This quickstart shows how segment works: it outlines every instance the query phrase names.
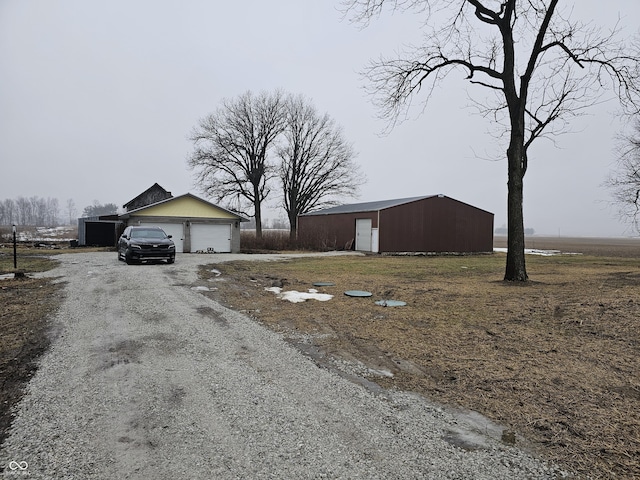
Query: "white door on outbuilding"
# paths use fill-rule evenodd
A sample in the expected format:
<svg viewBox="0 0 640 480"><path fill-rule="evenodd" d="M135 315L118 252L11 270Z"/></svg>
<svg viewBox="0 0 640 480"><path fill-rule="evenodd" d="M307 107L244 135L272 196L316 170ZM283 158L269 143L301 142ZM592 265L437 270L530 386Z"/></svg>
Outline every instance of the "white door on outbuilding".
<svg viewBox="0 0 640 480"><path fill-rule="evenodd" d="M184 248L184 228L183 223L167 223L145 222L140 222L139 225L144 226L152 226L159 227L163 229L167 235L171 235L175 245L176 249L176 253L182 253Z"/></svg>
<svg viewBox="0 0 640 480"><path fill-rule="evenodd" d="M356 219L356 229L355 250L360 251L372 252L372 219Z"/></svg>
<svg viewBox="0 0 640 480"><path fill-rule="evenodd" d="M191 223L190 227L191 241L191 252L208 251L212 251L220 253L227 253L231 252L231 224L205 224Z"/></svg>

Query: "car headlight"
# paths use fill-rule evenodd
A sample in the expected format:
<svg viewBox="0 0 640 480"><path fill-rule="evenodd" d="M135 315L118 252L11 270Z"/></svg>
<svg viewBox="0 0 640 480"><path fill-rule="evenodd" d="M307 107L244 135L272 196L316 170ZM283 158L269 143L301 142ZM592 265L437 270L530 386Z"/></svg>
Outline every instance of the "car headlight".
<svg viewBox="0 0 640 480"><path fill-rule="evenodd" d="M167 248L171 249L175 249L175 245L169 245L169 247Z"/></svg>
<svg viewBox="0 0 640 480"><path fill-rule="evenodd" d="M131 244L130 247L136 249L141 249L141 246L135 244Z"/></svg>

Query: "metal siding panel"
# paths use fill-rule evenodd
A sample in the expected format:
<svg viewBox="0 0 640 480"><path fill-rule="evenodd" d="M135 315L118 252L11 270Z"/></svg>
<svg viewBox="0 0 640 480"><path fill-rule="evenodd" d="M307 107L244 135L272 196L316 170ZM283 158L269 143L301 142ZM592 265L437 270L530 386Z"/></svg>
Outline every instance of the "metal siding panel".
<svg viewBox="0 0 640 480"><path fill-rule="evenodd" d="M298 218L298 238L301 243L326 248L331 248L340 250L345 249L353 249L355 242L355 224L356 218L370 218L372 221L372 227L377 228L377 212L367 212L369 213L328 215L302 216Z"/></svg>
<svg viewBox="0 0 640 480"><path fill-rule="evenodd" d="M78 218L78 243L81 247L86 245L86 228L85 219L83 218Z"/></svg>
<svg viewBox="0 0 640 480"><path fill-rule="evenodd" d="M379 230L380 244L379 248L380 252L415 252L424 251L423 246L423 240L426 227L424 213L424 201L425 200L403 205L384 210L380 212L380 225Z"/></svg>
<svg viewBox="0 0 640 480"><path fill-rule="evenodd" d="M387 209L380 212L380 252L483 252L492 250L493 238L493 214L447 197L430 197L420 201Z"/></svg>
<svg viewBox="0 0 640 480"><path fill-rule="evenodd" d="M437 198L429 205L433 218L433 226L427 238L428 251L433 252L456 252L455 225L457 212L454 206L443 198Z"/></svg>

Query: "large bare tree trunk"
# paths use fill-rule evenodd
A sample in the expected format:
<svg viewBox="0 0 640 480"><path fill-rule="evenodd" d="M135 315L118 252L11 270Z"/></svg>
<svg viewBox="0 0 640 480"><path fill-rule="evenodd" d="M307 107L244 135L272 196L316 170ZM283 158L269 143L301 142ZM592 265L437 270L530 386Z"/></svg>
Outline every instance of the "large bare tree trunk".
<svg viewBox="0 0 640 480"><path fill-rule="evenodd" d="M503 38L504 62L503 66L504 72L503 80L505 100L508 107L510 119L510 142L507 150L508 174L507 222L508 220L507 259L504 280L523 282L528 280L526 270L524 248L523 182L527 167L527 154L525 144L525 136L526 128L525 115L527 100L529 77L525 76L520 77L521 82L519 90L516 85L516 60L511 19L515 13L515 3L510 1L500 27Z"/></svg>
<svg viewBox="0 0 640 480"><path fill-rule="evenodd" d="M297 238L297 218L295 217L289 217L290 229L289 241L293 244L296 242Z"/></svg>
<svg viewBox="0 0 640 480"><path fill-rule="evenodd" d="M254 185L254 191L256 192L254 195L254 214L256 229L256 238L261 240L262 236L262 225L261 206L261 202L260 198L258 194L258 187Z"/></svg>
<svg viewBox="0 0 640 480"><path fill-rule="evenodd" d="M515 133L512 137L511 144L507 152L508 162L508 196L507 201L508 213L508 249L504 281L519 281L523 282L528 280L525 262L525 245L523 203L523 180L526 169L526 153L524 149L523 137Z"/></svg>
<svg viewBox="0 0 640 480"><path fill-rule="evenodd" d="M298 186L296 180L298 176L294 173L290 178L290 187L284 191L286 201L285 202L285 209L287 214L290 227L289 239L292 244L296 242L297 238L297 221L299 200L298 195L299 195ZM292 165L293 168L296 165Z"/></svg>

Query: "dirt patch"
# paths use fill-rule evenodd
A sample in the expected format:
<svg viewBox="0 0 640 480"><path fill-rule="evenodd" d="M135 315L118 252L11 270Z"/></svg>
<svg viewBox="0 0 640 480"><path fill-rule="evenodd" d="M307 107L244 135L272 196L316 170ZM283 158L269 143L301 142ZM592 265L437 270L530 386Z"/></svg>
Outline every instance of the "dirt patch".
<svg viewBox="0 0 640 480"><path fill-rule="evenodd" d="M640 336L640 261L618 250L611 256L587 256L527 257L531 282L522 285L501 282L505 256L501 254L472 257L418 257L406 258L373 256L308 259L274 263L248 262L214 265L222 277L210 275L211 266L202 269L201 275L215 283L219 290L204 293L278 331L319 362L336 361L365 379L385 387L419 392L440 403L476 410L505 427L504 442L519 444L525 437L537 452L586 477L601 478L628 478L640 476ZM332 281L335 285L316 289L335 296L330 302L288 303L264 288L279 284L287 290L307 291L317 281ZM406 307L381 307L373 302L380 299L395 299L407 302ZM372 298L348 298L342 292L355 289L371 291ZM598 246L592 247L606 254L616 248Z"/></svg>
<svg viewBox="0 0 640 480"><path fill-rule="evenodd" d="M13 418L13 409L22 396L26 384L36 371L38 358L49 346L52 334L49 318L59 304L61 284L52 284L51 280L24 277L17 279L0 280L0 329L2 336L0 347L0 445L4 442Z"/></svg>

